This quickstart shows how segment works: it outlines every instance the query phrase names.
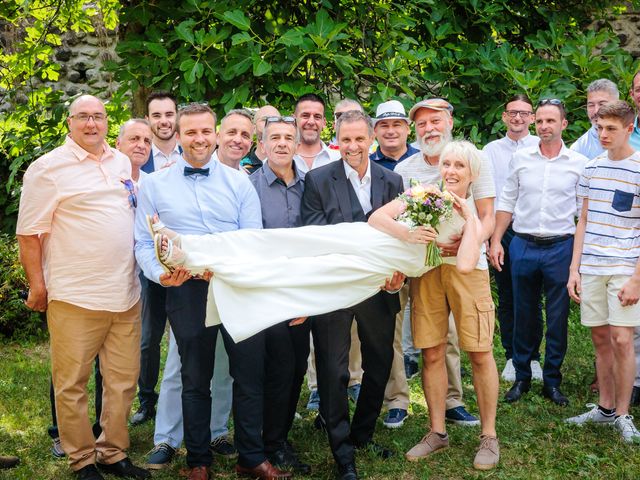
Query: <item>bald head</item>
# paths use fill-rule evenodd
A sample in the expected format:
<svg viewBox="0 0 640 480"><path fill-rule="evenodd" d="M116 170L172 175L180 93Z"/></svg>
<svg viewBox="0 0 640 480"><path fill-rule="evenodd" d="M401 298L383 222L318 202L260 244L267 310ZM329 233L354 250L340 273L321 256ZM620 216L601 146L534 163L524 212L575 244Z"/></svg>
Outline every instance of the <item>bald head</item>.
<svg viewBox="0 0 640 480"><path fill-rule="evenodd" d="M69 114L67 121L70 131L69 135L73 141L86 151L96 156L100 157L104 149L105 138L107 131L107 117L105 108L103 102L95 96L89 95L82 95L73 101L69 107Z"/></svg>
<svg viewBox="0 0 640 480"><path fill-rule="evenodd" d="M279 116L280 114L278 110L274 107L270 105L265 105L257 110L254 117L255 119L255 131L256 137L258 142L262 140L262 135L264 130L265 122L265 118L272 116Z"/></svg>

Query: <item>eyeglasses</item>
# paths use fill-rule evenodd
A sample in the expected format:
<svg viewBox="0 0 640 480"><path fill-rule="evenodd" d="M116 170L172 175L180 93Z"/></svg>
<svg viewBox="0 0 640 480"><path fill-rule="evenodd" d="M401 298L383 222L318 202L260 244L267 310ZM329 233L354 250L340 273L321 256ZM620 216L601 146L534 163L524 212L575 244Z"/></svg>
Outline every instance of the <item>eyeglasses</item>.
<svg viewBox="0 0 640 480"><path fill-rule="evenodd" d="M129 203L132 208L137 208L137 198L135 192L135 187L132 180L130 179L126 179L128 180L121 180L121 181L128 192L129 193L128 198Z"/></svg>
<svg viewBox="0 0 640 480"><path fill-rule="evenodd" d="M271 123L279 123L292 124L290 125L296 126L296 121L295 117L291 116L267 116L264 120L265 122L265 126Z"/></svg>
<svg viewBox="0 0 640 480"><path fill-rule="evenodd" d="M101 113L90 114L84 113L79 113L74 115L69 115L69 118L73 118L80 122L85 123L89 121L89 119L93 119L94 123L100 123L105 121L108 115Z"/></svg>
<svg viewBox="0 0 640 480"><path fill-rule="evenodd" d="M509 118L514 118L518 116L522 118L528 118L529 116L533 114L533 112L527 111L510 110L506 110L505 112Z"/></svg>
<svg viewBox="0 0 640 480"><path fill-rule="evenodd" d="M563 102L558 99L553 98L549 99L543 99L539 101L538 106L543 106L547 105L560 106L564 108Z"/></svg>

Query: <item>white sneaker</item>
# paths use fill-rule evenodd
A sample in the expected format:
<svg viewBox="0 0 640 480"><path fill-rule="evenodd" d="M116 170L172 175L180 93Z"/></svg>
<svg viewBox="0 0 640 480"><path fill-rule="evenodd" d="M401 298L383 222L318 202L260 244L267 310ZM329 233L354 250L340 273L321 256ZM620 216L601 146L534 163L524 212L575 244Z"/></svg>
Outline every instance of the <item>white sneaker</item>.
<svg viewBox="0 0 640 480"><path fill-rule="evenodd" d="M633 422L633 416L629 415L625 415L617 418L614 422L615 428L619 431L621 435L623 440L627 443L635 443L640 442L640 432L636 428Z"/></svg>
<svg viewBox="0 0 640 480"><path fill-rule="evenodd" d="M543 372L540 363L536 360L532 360L530 364L532 376L533 381L534 380L538 380L542 381L543 379Z"/></svg>
<svg viewBox="0 0 640 480"><path fill-rule="evenodd" d="M502 379L508 382L515 382L516 376L516 374L512 359L508 359L503 370L501 374Z"/></svg>
<svg viewBox="0 0 640 480"><path fill-rule="evenodd" d="M590 410L582 414L573 417L567 418L563 421L566 423L581 425L588 423L603 424L613 424L615 419L614 415L608 416L603 414L597 405L591 403L585 404Z"/></svg>

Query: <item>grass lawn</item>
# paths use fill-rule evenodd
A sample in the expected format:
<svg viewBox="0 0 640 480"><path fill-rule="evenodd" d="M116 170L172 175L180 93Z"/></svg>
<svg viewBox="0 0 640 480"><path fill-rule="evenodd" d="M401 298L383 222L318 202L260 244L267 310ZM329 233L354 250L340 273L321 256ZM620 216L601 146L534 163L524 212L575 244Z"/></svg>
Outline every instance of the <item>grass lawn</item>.
<svg viewBox="0 0 640 480"><path fill-rule="evenodd" d="M449 427L451 448L419 464L406 462L402 455L426 433L428 417L419 379L411 382L412 414L403 427L396 430L388 430L379 422L375 438L380 443L395 449L398 454L391 460L383 461L367 454L359 454L357 460L360 477L374 479L468 479L481 478L504 479L640 479L640 447L623 444L613 428L592 426L582 428L564 425L561 419L584 411L584 403L598 401L587 389L593 374L591 341L587 330L581 326L573 310L569 330L569 350L565 360L563 389L570 399L570 407L557 407L539 396L541 385L534 385L531 392L515 405L499 402L497 427L501 445L501 463L495 471L477 473L471 465L478 442L479 428ZM0 479L59 480L73 479L64 460L55 460L50 453L51 442L46 432L50 421L48 393L49 377L48 344L43 342L35 344L0 344L0 453L19 455L22 461L17 469L0 471ZM299 411L304 417L296 423L290 437L304 460L313 466L313 479L330 479L336 475L325 435L313 428L313 418L304 408L308 392L304 392ZM146 453L153 447L153 424L132 428L130 455L136 463L143 465ZM211 478L222 479L233 478L233 460L215 459ZM183 450L170 469L153 474L155 479L177 479L185 465ZM466 405L471 412L477 412L470 374L463 377ZM495 352L500 371L504 364L502 350L497 339ZM509 386L503 382L501 386L500 398ZM469 371L469 365L465 358L464 367Z"/></svg>

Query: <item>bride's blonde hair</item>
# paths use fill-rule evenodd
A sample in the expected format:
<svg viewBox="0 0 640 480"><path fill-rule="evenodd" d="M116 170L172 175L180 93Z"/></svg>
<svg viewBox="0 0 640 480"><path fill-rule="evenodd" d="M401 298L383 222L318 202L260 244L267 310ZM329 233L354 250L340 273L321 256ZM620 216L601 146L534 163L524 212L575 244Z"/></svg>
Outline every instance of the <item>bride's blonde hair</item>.
<svg viewBox="0 0 640 480"><path fill-rule="evenodd" d="M471 142L464 140L451 140L444 148L440 155L439 166L441 166L444 159L447 158L462 158L466 159L471 173L471 180L474 181L478 178L482 164L482 153Z"/></svg>

